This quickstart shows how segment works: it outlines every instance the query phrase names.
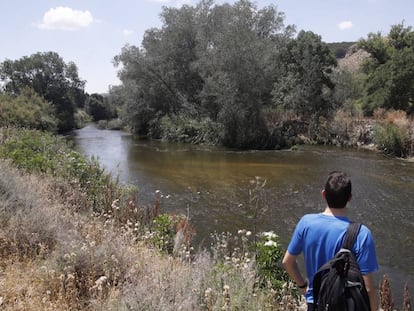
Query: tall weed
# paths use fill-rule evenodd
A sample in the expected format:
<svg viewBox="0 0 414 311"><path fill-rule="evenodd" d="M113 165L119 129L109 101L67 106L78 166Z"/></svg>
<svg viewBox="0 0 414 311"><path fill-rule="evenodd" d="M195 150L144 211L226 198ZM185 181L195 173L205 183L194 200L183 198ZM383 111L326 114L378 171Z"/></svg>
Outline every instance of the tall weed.
<svg viewBox="0 0 414 311"><path fill-rule="evenodd" d="M405 112L401 111L386 111L382 109L377 109L374 114L377 121L374 131L374 141L384 153L401 157L405 157L412 153L410 149L410 122Z"/></svg>

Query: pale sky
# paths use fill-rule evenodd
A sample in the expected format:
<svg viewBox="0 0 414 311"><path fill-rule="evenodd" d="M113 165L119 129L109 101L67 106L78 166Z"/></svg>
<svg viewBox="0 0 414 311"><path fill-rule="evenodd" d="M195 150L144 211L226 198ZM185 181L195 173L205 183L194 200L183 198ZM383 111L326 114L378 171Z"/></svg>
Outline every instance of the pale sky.
<svg viewBox="0 0 414 311"><path fill-rule="evenodd" d="M163 5L179 7L183 4L195 5L199 0L120 0L116 1L104 0L0 0L0 63L6 59L14 60L39 52L53 51L58 53L65 62L74 61L78 67L80 78L87 81L86 91L90 93L102 93L107 91L110 85L118 85L117 71L111 60L121 52L122 47L128 44L140 46L145 30L162 25L159 16ZM253 2L260 8L273 4L286 15L285 25L292 24L296 25L298 30L312 31L321 36L324 42L356 41L367 36L371 32L388 33L392 25L404 22L406 26L414 26L414 0L258 0ZM224 1L216 0L216 4L236 1Z"/></svg>

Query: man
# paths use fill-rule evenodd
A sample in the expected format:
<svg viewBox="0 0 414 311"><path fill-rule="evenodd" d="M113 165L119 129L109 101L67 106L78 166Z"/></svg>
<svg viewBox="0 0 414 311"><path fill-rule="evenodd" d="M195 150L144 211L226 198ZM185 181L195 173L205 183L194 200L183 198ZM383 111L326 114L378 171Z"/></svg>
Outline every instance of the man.
<svg viewBox="0 0 414 311"><path fill-rule="evenodd" d="M326 262L332 258L341 247L343 239L350 221L347 217L347 210L346 205L351 199L351 181L344 172L334 171L329 174L324 188L322 191L322 197L327 201L327 206L323 213L305 215L301 218L296 227L289 245L283 260L283 264L288 273L293 280L302 291L305 296L308 306L308 310L315 310L313 303L313 290L312 286L313 278L318 269ZM373 272L378 271L378 266L376 255L374 242L370 231L366 226L362 225L355 243L352 250L356 256L366 287L370 300L370 306L372 311L377 310L376 293L373 280ZM303 252L308 280L303 277L299 269L297 262L297 257Z"/></svg>

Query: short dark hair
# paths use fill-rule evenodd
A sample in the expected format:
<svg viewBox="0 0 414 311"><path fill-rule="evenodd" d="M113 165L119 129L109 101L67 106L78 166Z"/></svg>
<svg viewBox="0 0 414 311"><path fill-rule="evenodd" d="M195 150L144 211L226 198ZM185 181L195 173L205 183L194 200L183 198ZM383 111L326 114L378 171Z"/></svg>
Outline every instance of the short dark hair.
<svg viewBox="0 0 414 311"><path fill-rule="evenodd" d="M351 181L345 173L340 171L334 171L329 174L325 186L325 198L329 207L332 208L344 208L348 202L351 197L351 193L352 189Z"/></svg>

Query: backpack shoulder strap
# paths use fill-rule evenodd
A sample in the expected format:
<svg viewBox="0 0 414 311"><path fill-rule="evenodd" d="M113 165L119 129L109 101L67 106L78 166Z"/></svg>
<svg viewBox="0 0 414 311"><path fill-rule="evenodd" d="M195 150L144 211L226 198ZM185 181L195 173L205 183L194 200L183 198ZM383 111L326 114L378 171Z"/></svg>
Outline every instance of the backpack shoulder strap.
<svg viewBox="0 0 414 311"><path fill-rule="evenodd" d="M348 249L351 250L355 242L359 232L361 225L361 223L357 223L351 222L348 227L345 236L344 240L342 244L342 248Z"/></svg>

